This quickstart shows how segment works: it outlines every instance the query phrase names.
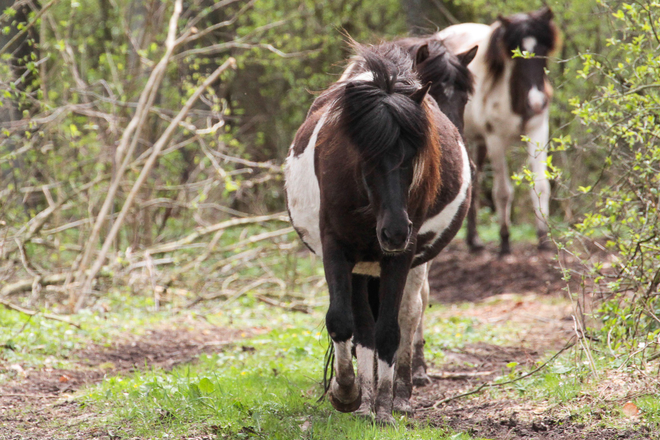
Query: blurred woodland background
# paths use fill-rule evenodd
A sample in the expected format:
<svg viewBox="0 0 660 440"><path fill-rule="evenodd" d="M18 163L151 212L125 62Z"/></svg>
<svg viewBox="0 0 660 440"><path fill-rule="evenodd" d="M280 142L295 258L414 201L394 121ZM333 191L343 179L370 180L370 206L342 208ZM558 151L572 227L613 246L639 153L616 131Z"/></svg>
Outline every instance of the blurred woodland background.
<svg viewBox="0 0 660 440"><path fill-rule="evenodd" d="M283 198L282 166L287 149L317 92L336 81L349 54L342 31L365 43L411 34L430 33L454 23L470 21L492 23L498 16L537 9L543 2L488 0L221 0L0 0L0 302L19 311L55 310L62 314L94 306L113 288L125 295L151 295L156 308L173 295L184 295L191 303L212 299L231 299L250 291L266 302L280 301L289 294L295 308L296 292L323 289L323 278L306 274L309 259L287 221ZM601 308L602 327L633 349L639 341L656 341L660 327L660 222L658 218L660 196L660 4L656 1L550 0L563 43L548 65L555 92L551 108L552 238L559 247L578 256L585 264L582 270L566 271L566 277L581 277L584 293L596 289L610 299ZM525 155L523 148L514 153L517 187L514 223L531 223L533 215L525 187L529 174L523 167ZM487 199L482 216L489 219Z"/></svg>

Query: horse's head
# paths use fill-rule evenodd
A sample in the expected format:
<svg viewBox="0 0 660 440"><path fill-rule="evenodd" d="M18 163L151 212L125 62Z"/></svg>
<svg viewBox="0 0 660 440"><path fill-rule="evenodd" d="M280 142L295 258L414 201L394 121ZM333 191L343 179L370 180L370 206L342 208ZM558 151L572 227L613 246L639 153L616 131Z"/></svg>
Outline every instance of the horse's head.
<svg viewBox="0 0 660 440"><path fill-rule="evenodd" d="M551 88L546 78L547 57L555 48L557 44L557 31L553 21L553 14L549 7L544 7L536 11L498 18L499 26L493 32L486 57L495 76L503 70L505 60L513 60L513 66L510 82L512 110L527 120L544 111L548 104L551 97ZM512 58L512 52L517 49L528 52L534 56Z"/></svg>
<svg viewBox="0 0 660 440"><path fill-rule="evenodd" d="M376 222L376 234L382 251L387 254L404 252L412 241L413 225L409 213L411 201L418 205L418 187L425 184L419 181L423 163L423 153L431 131L425 107L431 99L426 97L431 84L421 87L413 70L410 58L396 47L392 52L401 57L401 63L391 63L393 54L389 52L387 58L379 57L377 52L365 51L361 54L365 61L366 70L345 84L340 123L356 150L359 160L358 171L363 188L369 203L368 210L374 215Z"/></svg>
<svg viewBox="0 0 660 440"><path fill-rule="evenodd" d="M429 93L436 101L440 109L457 128L462 134L463 128L463 113L468 100L473 91L473 76L467 67L477 53L478 46L473 47L465 52L455 55L446 48L442 42L432 38L417 39L418 43L410 46L411 55L415 55L415 67L423 83L432 83Z"/></svg>

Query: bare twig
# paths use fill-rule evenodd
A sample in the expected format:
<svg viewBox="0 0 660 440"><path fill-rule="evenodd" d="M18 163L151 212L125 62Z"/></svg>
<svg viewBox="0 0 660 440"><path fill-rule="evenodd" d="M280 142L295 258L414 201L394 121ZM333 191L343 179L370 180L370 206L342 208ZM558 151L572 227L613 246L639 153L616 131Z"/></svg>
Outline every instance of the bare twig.
<svg viewBox="0 0 660 440"><path fill-rule="evenodd" d="M1 304L8 308L30 316L34 316L41 313L40 312L27 309L0 298L0 304ZM70 321L66 318L56 315L45 313L40 314L46 319L54 320L68 324L80 329L82 327L78 324Z"/></svg>
<svg viewBox="0 0 660 440"><path fill-rule="evenodd" d="M33 20L24 27L7 43L0 49L0 55L4 54L7 50L31 28L34 26L41 17L57 0L51 0L50 2L43 6L39 12L36 15Z"/></svg>
<svg viewBox="0 0 660 440"><path fill-rule="evenodd" d="M186 116L189 110L198 99L201 94L226 70L230 68L235 68L236 64L235 59L230 57L219 67L198 87L172 122L154 145L152 154L147 161L128 195L120 213L116 221L108 234L101 250L87 277L82 285L82 289L79 293L74 310L78 311L82 306L87 293L91 290L91 286L94 279L100 270L105 260L105 258L139 190L145 181L156 162L161 150L169 141L174 132L178 127L178 123ZM176 3L180 9L181 4L181 0Z"/></svg>
<svg viewBox="0 0 660 440"><path fill-rule="evenodd" d="M562 353L575 345L575 342L571 341L565 345L565 346L549 359L537 368L517 378L503 382L493 383L485 383L470 391L453 396L438 401L430 408L436 410L437 410L439 406L454 400L476 394L486 388L495 388L510 384L529 377L544 368L558 357Z"/></svg>
<svg viewBox="0 0 660 440"><path fill-rule="evenodd" d="M152 72L140 96L134 117L130 121L123 134L115 154L116 163L120 164L114 180L110 186L103 204L98 214L80 262L75 279L80 284L85 276L85 272L90 263L102 227L109 212L115 201L115 196L138 142L140 134L157 94L158 90L175 47L175 36L179 17L182 10L182 0L176 0L174 11L170 20L166 44L166 52ZM83 287L92 282L85 281ZM77 295L81 298L85 295Z"/></svg>
<svg viewBox="0 0 660 440"><path fill-rule="evenodd" d="M276 221L287 222L289 221L284 212L274 214L261 216L242 218L237 218L218 223L210 226L199 229L185 237L174 242L158 245L147 250L151 255L159 253L171 252L191 243L203 236L222 230L237 226L258 223L263 223L271 221Z"/></svg>

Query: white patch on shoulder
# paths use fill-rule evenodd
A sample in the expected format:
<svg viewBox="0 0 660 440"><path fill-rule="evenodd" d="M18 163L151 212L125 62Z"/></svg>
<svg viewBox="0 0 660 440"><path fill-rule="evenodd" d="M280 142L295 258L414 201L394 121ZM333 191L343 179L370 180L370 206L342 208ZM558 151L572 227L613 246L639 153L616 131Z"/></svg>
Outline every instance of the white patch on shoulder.
<svg viewBox="0 0 660 440"><path fill-rule="evenodd" d="M470 164L466 148L463 142L459 141L461 149L463 165L461 175L462 183L459 192L452 202L449 203L441 212L425 221L421 227L418 235L422 235L431 232L435 233L435 237L429 246L434 242L441 237L443 233L450 225L467 196L467 192L471 184L471 173Z"/></svg>
<svg viewBox="0 0 660 440"><path fill-rule="evenodd" d="M372 276L373 277L380 277L381 269L379 262L358 262L354 267L352 273L356 274Z"/></svg>
<svg viewBox="0 0 660 440"><path fill-rule="evenodd" d="M320 190L314 167L315 148L319 133L327 119L328 111L326 111L319 120L303 153L296 157L292 153L287 157L284 171L287 196L287 204L293 225L302 233L304 242L318 255L322 255L322 248L319 223L320 203Z"/></svg>
<svg viewBox="0 0 660 440"><path fill-rule="evenodd" d="M522 43L523 50L524 50L530 53L534 53L534 50L537 44L537 42L536 38L529 36L523 38Z"/></svg>
<svg viewBox="0 0 660 440"><path fill-rule="evenodd" d="M536 85L529 90L528 97L528 102L531 109L536 113L540 113L544 109L546 102L547 98L544 92L540 90Z"/></svg>

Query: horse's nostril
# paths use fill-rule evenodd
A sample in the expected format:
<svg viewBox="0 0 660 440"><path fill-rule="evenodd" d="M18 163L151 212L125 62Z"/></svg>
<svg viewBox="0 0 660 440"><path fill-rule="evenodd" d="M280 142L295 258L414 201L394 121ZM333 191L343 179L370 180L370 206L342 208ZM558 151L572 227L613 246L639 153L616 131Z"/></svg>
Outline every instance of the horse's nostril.
<svg viewBox="0 0 660 440"><path fill-rule="evenodd" d="M384 227L381 231L381 239L386 242L389 241L390 238L388 234L386 229Z"/></svg>

